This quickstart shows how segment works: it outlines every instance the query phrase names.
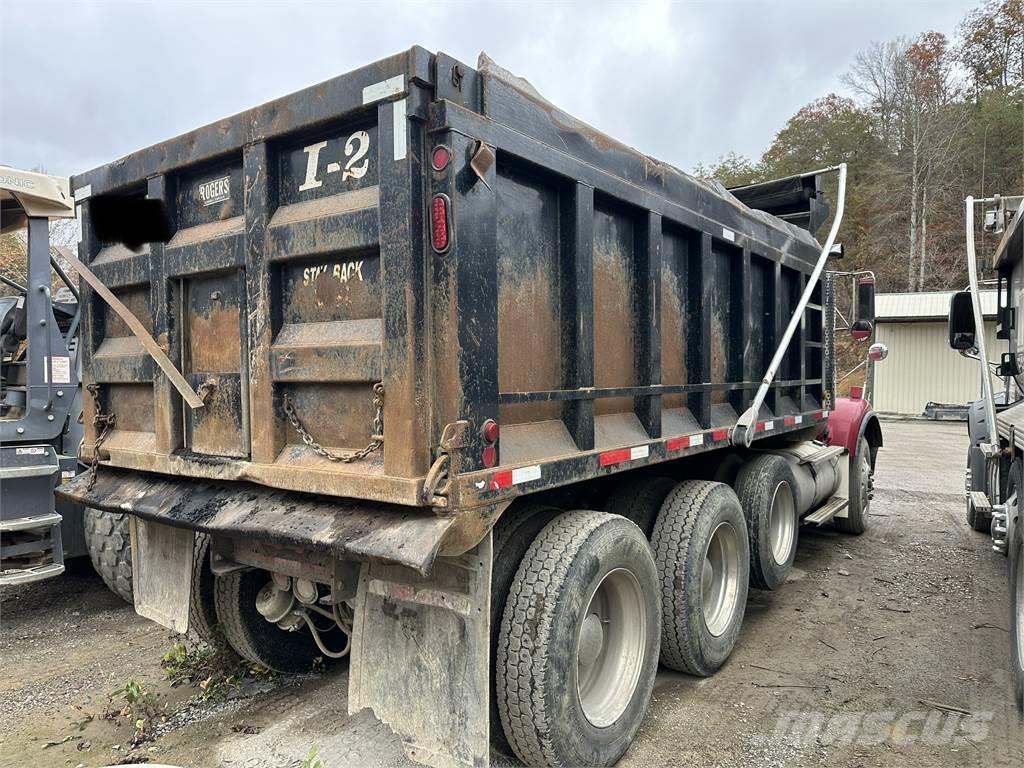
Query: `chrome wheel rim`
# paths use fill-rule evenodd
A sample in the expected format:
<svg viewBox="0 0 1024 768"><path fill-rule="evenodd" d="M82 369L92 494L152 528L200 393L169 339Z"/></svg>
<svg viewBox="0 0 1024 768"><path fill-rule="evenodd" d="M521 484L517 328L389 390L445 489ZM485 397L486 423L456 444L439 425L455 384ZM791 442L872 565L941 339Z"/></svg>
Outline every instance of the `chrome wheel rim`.
<svg viewBox="0 0 1024 768"><path fill-rule="evenodd" d="M788 482L784 481L777 485L771 502L769 526L771 551L774 562L778 565L783 565L788 562L794 542L796 523L795 505L792 489Z"/></svg>
<svg viewBox="0 0 1024 768"><path fill-rule="evenodd" d="M729 522L722 522L712 532L704 557L702 579L702 605L704 620L708 631L714 636L721 636L727 630L735 612L740 584L740 551L736 529Z"/></svg>
<svg viewBox="0 0 1024 768"><path fill-rule="evenodd" d="M870 486L871 478L871 465L869 451L862 451L860 459L860 493L862 504L862 512L866 516L869 510L871 497L871 490Z"/></svg>
<svg viewBox="0 0 1024 768"><path fill-rule="evenodd" d="M603 728L611 725L619 719L633 698L644 662L647 642L647 609L639 582L633 573L620 567L607 573L593 590L577 631L577 692L584 715L594 727Z"/></svg>

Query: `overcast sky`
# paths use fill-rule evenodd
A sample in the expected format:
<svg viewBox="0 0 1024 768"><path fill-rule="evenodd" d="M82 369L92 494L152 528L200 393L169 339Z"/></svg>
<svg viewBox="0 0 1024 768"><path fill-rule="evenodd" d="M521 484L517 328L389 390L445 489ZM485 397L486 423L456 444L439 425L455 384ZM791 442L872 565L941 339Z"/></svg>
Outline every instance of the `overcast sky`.
<svg viewBox="0 0 1024 768"><path fill-rule="evenodd" d="M545 97L567 111L648 154L688 170L733 150L756 159L791 115L809 100L843 88L838 81L856 52L871 42L934 29L952 35L959 20L978 0L799 1L480 3L434 0L424 3L315 3L226 0L143 2L71 2L6 0L0 13L4 31L0 57L0 163L64 174L82 172L127 153L417 44L446 52L472 65L481 49L507 69L530 80Z"/></svg>

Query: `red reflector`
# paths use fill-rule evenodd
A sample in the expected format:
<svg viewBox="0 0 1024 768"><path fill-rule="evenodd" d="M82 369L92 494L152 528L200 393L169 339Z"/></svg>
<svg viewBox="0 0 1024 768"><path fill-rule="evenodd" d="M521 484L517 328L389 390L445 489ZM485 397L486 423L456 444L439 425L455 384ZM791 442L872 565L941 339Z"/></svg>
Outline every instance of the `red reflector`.
<svg viewBox="0 0 1024 768"><path fill-rule="evenodd" d="M483 449L482 456L482 460L485 467L489 468L495 466L497 463L497 449L492 445L488 445Z"/></svg>
<svg viewBox="0 0 1024 768"><path fill-rule="evenodd" d="M495 473L492 477L492 489L496 489L510 487L512 484L513 474L511 470Z"/></svg>
<svg viewBox="0 0 1024 768"><path fill-rule="evenodd" d="M689 446L689 438L675 438L671 439L666 442L666 449L669 451L675 451Z"/></svg>
<svg viewBox="0 0 1024 768"><path fill-rule="evenodd" d="M432 244L434 249L439 252L446 250L449 244L448 199L441 194L433 196L431 204L431 222Z"/></svg>
<svg viewBox="0 0 1024 768"><path fill-rule="evenodd" d="M631 452L629 448L604 452L599 455L600 466L607 466L630 461L631 457Z"/></svg>
<svg viewBox="0 0 1024 768"><path fill-rule="evenodd" d="M715 430L712 434L713 441L718 441L727 440L729 435L728 429L718 429L720 430Z"/></svg>
<svg viewBox="0 0 1024 768"><path fill-rule="evenodd" d="M759 433L765 431L765 422L760 422L756 424L755 431Z"/></svg>
<svg viewBox="0 0 1024 768"><path fill-rule="evenodd" d="M784 419L784 426L792 426L796 424L796 418L793 416L785 416Z"/></svg>
<svg viewBox="0 0 1024 768"><path fill-rule="evenodd" d="M438 146L433 149L431 157L431 164L433 169L437 171L445 170L450 160L450 153L447 147L443 146Z"/></svg>
<svg viewBox="0 0 1024 768"><path fill-rule="evenodd" d="M817 412L814 416L815 419L818 420L825 418L825 416L824 412Z"/></svg>
<svg viewBox="0 0 1024 768"><path fill-rule="evenodd" d="M500 433L500 429L498 423L493 420L489 419L484 424L482 428L481 433L485 441L492 444L498 440Z"/></svg>

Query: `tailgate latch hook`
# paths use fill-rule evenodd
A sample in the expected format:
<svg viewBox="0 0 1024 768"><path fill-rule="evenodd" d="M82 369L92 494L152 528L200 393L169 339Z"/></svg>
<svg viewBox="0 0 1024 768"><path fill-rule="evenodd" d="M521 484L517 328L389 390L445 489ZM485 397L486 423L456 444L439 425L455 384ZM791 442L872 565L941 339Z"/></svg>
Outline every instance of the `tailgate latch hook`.
<svg viewBox="0 0 1024 768"><path fill-rule="evenodd" d="M205 406L209 400L217 389L217 383L216 379L212 377L209 377L201 383L195 392L203 402Z"/></svg>

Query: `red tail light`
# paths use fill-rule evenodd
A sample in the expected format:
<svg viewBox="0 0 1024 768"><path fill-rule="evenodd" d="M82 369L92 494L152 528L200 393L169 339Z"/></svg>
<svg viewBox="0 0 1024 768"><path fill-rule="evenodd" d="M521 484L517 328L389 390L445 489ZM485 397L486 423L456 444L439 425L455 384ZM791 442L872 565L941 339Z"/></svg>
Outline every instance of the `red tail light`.
<svg viewBox="0 0 1024 768"><path fill-rule="evenodd" d="M485 467L490 468L495 466L497 462L497 451L494 445L487 445L482 452L482 460Z"/></svg>
<svg viewBox="0 0 1024 768"><path fill-rule="evenodd" d="M451 155L447 147L442 145L434 148L431 155L431 166L436 171L441 171L446 168L450 160Z"/></svg>
<svg viewBox="0 0 1024 768"><path fill-rule="evenodd" d="M497 422L492 419L488 419L484 424L482 428L481 433L485 441L489 443L493 443L497 441L500 435L500 428Z"/></svg>
<svg viewBox="0 0 1024 768"><path fill-rule="evenodd" d="M450 240L449 215L449 205L448 198L442 194L437 194L431 200L431 227L432 245L435 251L442 252L448 248Z"/></svg>

